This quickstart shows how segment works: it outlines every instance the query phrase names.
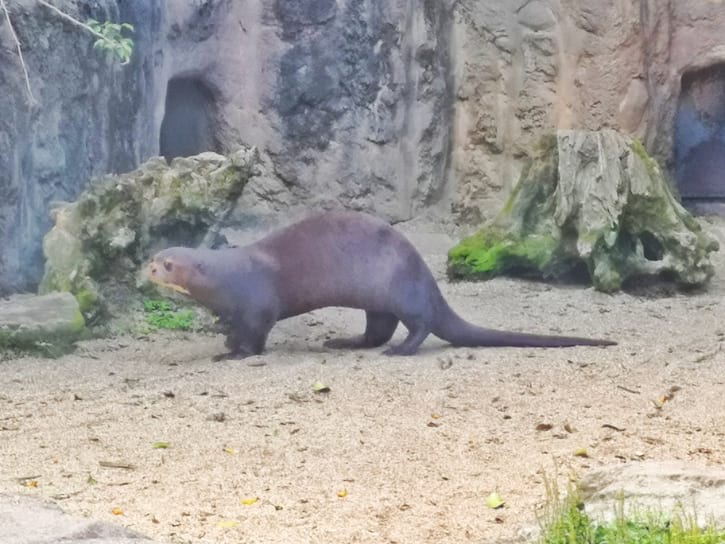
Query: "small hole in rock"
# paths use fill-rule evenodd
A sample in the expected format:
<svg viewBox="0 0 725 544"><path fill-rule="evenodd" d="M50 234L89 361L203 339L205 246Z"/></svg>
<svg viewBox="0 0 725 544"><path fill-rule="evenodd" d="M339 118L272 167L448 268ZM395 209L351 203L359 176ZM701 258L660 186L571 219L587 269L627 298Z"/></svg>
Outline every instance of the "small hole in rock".
<svg viewBox="0 0 725 544"><path fill-rule="evenodd" d="M644 256L647 260L654 261L659 261L663 259L664 255L664 249L661 242L650 232L645 231L640 234L639 238L643 248Z"/></svg>

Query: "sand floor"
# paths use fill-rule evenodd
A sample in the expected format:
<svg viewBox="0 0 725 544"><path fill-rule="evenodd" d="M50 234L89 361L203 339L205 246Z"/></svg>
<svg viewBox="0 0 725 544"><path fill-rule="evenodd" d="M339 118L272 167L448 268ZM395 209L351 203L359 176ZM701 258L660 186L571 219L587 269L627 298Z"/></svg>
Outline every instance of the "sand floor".
<svg viewBox="0 0 725 544"><path fill-rule="evenodd" d="M320 346L326 338L361 332L363 313L332 308L283 322L273 330L265 355L240 361L211 362L211 356L223 350L221 336L163 332L142 340L128 337L83 342L75 353L56 360L29 358L0 361L0 491L49 497L69 512L120 523L164 542L275 543L410 543L519 542L521 529L536 525L536 511L545 499L545 478L564 480L572 472L582 476L593 467L632 460L685 459L705 466L725 463L725 304L725 258L716 256L719 275L706 292L651 298L626 293L610 296L585 289L503 278L483 283L448 284L444 279L445 253L452 243L450 236L424 224L403 226L427 259L451 305L469 320L485 326L516 330L608 337L621 343L612 348L522 349L453 349L431 337L418 356L387 358L378 351L334 352ZM485 497L497 490L507 502L501 510L488 509ZM725 223L710 221L715 234L725 246ZM673 387L680 389L659 409L654 403ZM311 388L317 380L329 386L330 393L316 394ZM578 448L587 448L588 458L573 455ZM154 448L157 442L169 442L167 449Z"/></svg>

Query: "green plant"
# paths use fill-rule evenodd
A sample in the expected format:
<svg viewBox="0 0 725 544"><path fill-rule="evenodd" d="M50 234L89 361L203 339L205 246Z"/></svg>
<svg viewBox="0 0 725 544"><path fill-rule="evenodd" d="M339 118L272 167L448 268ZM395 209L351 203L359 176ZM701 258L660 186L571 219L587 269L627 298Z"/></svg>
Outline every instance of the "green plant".
<svg viewBox="0 0 725 544"><path fill-rule="evenodd" d="M109 52L120 60L121 66L129 63L133 49L133 40L122 35L123 31L126 30L130 32L134 32L134 27L128 23L123 23L119 24L108 21L100 22L90 18L87 22L88 27L94 31L94 35L99 36L94 44L94 48L98 48Z"/></svg>
<svg viewBox="0 0 725 544"><path fill-rule="evenodd" d="M659 510L641 511L631 508L625 510L625 500L622 496L614 507L614 520L607 522L599 522L591 518L585 511L578 491L574 485L570 486L567 496L561 500L556 486L547 481L547 502L544 508L540 544L725 544L725 531L716 529L711 522L703 529L697 522L696 516L685 513L682 508L670 513Z"/></svg>
<svg viewBox="0 0 725 544"><path fill-rule="evenodd" d="M134 43L132 39L123 36L123 31L133 32L134 28L131 24L125 23L118 24L107 21L102 23L90 18L86 23L79 21L45 0L37 0L37 2L68 22L89 32L97 38L94 47L110 52L120 60L123 66L130 61ZM23 71L29 104L34 105L36 101L32 91L28 70L23 55L20 41L16 32L5 0L0 0L0 9L3 13L8 24L8 27L16 47L16 51Z"/></svg>
<svg viewBox="0 0 725 544"><path fill-rule="evenodd" d="M192 310L179 310L170 302L166 300L161 300L145 299L143 303L147 324L153 329L190 330L193 326L195 315Z"/></svg>

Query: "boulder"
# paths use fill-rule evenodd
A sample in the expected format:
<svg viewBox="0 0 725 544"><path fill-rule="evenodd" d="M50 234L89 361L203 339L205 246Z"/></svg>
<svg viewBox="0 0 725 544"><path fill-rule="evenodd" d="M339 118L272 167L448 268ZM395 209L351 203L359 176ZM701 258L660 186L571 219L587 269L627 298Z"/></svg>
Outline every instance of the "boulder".
<svg viewBox="0 0 725 544"><path fill-rule="evenodd" d="M18 544L151 544L150 540L137 533L132 532L120 526L73 517L65 513L57 506L32 497L22 496L0 495L0 542Z"/></svg>
<svg viewBox="0 0 725 544"><path fill-rule="evenodd" d="M41 296L29 294L15 295L5 300L0 300L0 349L28 349L51 355L58 355L71 346L84 330L85 323L78 304L74 296L68 293L53 293Z"/></svg>
<svg viewBox="0 0 725 544"><path fill-rule="evenodd" d="M606 466L589 473L580 483L581 498L586 512L596 520L609 521L614 519L616 507L624 501L625 515L630 514L634 515L649 511L658 511L665 514L672 513L689 516L696 514L699 522L703 524L711 522L717 527L725 527L725 471L720 468L699 466L679 461L661 462L648 461Z"/></svg>
<svg viewBox="0 0 725 544"><path fill-rule="evenodd" d="M708 254L718 249L718 243L704 232L697 221L681 206L656 161L648 156L641 143L612 130L593 131L561 130L556 135L543 140L503 209L494 220L449 251L448 274L454 278L486 279L499 274L525 274L543 278L564 279L584 273L596 289L607 292L619 290L626 281L646 278L659 278L673 281L678 285L691 287L705 284L715 271Z"/></svg>
<svg viewBox="0 0 725 544"><path fill-rule="evenodd" d="M154 250L171 245L213 246L224 220L232 210L247 181L254 175L259 161L256 148L243 148L228 156L207 152L195 156L173 159L170 164L160 157L150 159L135 171L117 176L108 176L92 184L74 203L58 203L53 212L55 225L45 237L43 247L46 259L45 272L39 288L40 293L63 291L74 293L83 313L90 322L103 314L106 286L135 285L136 272Z"/></svg>

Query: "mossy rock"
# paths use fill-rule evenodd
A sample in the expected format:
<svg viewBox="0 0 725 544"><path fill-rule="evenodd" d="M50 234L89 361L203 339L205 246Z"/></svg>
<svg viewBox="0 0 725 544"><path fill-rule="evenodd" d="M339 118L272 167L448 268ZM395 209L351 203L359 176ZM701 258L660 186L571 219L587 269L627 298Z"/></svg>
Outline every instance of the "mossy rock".
<svg viewBox="0 0 725 544"><path fill-rule="evenodd" d="M557 262L556 255L558 243L553 237L537 234L524 238L517 237L493 226L485 229L464 240L449 252L451 273L455 275L487 279L511 271L517 271L523 274L531 273L536 274L540 272L545 278L555 275L555 268L562 266Z"/></svg>
<svg viewBox="0 0 725 544"><path fill-rule="evenodd" d="M715 272L708 255L719 248L717 242L705 233L697 222L678 202L656 161L646 153L641 143L610 130L597 132L562 130L553 138L545 138L537 148L506 205L496 219L451 249L448 256L448 271L451 278L486 279L500 274L526 275L549 279L565 279L584 271L596 289L607 292L619 290L627 281L650 277L662 278L689 287L704 285Z"/></svg>
<svg viewBox="0 0 725 544"><path fill-rule="evenodd" d="M74 342L85 332L85 322L76 299L69 293L53 293L48 295L16 295L0 302L0 349L27 351L50 356L57 356L70 350Z"/></svg>
<svg viewBox="0 0 725 544"><path fill-rule="evenodd" d="M45 272L39 288L40 293L59 291L74 293L83 314L90 324L106 317L110 291L121 285L128 286L130 294L136 286L137 272L153 252L162 247L173 245L199 246L209 242L220 225L234 207L248 180L255 174L260 159L255 148L244 148L227 156L209 152L194 156L175 159L169 164L160 156L150 159L133 172L117 176L108 176L96 181L73 203L60 203L53 211L55 226L44 238Z"/></svg>

